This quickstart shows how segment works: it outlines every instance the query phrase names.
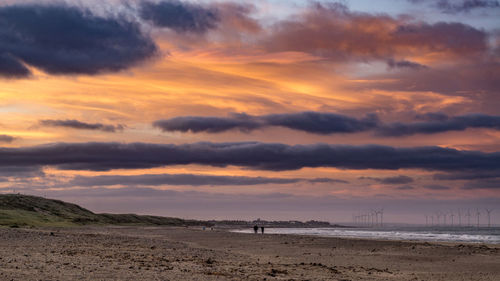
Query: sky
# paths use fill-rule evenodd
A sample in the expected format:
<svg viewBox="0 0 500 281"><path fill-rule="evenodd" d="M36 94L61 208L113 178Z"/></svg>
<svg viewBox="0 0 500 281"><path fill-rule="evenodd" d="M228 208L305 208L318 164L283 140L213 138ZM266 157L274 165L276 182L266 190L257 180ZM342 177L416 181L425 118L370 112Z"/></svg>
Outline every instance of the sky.
<svg viewBox="0 0 500 281"><path fill-rule="evenodd" d="M262 0L254 1L97 0L35 1L8 0L0 2L0 192L38 195L74 202L96 212L121 212L203 219L257 219L351 221L352 216L384 208L384 219L394 222L425 223L425 217L438 213L481 212L481 224L486 224L486 209L493 209L492 222L500 224L500 6L500 1L481 0L305 1Z"/></svg>

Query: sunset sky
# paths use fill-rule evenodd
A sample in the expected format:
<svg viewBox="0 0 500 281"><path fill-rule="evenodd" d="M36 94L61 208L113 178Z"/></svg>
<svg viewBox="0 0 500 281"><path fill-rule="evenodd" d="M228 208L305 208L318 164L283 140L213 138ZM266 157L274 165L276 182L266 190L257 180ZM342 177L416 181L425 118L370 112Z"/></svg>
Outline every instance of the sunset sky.
<svg viewBox="0 0 500 281"><path fill-rule="evenodd" d="M500 52L500 1L476 0L361 0L327 1L272 0L243 1L99 0L35 1L7 0L0 3L0 193L18 192L66 200L98 212L128 212L202 219L317 219L338 222L350 221L353 214L383 207L388 221L425 223L425 214L480 208L496 208L492 219L500 224Z"/></svg>

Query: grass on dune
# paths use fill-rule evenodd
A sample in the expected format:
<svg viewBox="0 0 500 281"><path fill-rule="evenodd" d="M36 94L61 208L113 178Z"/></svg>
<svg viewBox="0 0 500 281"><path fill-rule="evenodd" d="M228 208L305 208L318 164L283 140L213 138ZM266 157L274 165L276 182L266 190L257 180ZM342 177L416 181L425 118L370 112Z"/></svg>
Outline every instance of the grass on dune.
<svg viewBox="0 0 500 281"><path fill-rule="evenodd" d="M49 226L60 227L75 226L76 224L60 218L60 217L43 214L22 210L0 210L0 225L13 227L36 226Z"/></svg>
<svg viewBox="0 0 500 281"><path fill-rule="evenodd" d="M192 220L185 220L177 218L154 216L148 216L132 214L96 214L75 204L69 203L63 201L50 199L35 196L16 194L2 194L0 197L0 226L20 227L33 226L49 226L62 227L86 225L90 224L103 225L164 225L173 226L196 225L207 225L204 222Z"/></svg>

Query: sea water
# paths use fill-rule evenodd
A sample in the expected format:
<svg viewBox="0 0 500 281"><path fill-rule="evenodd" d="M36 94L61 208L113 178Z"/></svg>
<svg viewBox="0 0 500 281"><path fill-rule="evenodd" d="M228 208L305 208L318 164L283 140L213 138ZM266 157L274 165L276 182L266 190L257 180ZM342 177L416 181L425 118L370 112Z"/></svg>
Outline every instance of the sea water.
<svg viewBox="0 0 500 281"><path fill-rule="evenodd" d="M329 237L339 237L358 238L371 239L394 240L409 240L426 241L479 243L494 244L500 244L500 227L483 228L461 227L436 227L432 228L426 227L387 227L383 228L265 228L265 234L278 234L307 235ZM234 232L247 233L253 233L253 229L241 229Z"/></svg>

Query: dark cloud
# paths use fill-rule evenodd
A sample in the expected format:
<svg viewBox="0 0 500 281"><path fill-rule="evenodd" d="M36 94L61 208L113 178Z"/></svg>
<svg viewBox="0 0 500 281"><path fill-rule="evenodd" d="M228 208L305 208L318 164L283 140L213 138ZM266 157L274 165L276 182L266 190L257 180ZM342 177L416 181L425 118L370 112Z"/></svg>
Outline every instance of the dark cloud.
<svg viewBox="0 0 500 281"><path fill-rule="evenodd" d="M76 120L39 120L39 124L43 126L62 127L70 128L74 129L91 130L98 130L106 132L113 132L120 131L124 129L124 125L109 125L98 123L87 123Z"/></svg>
<svg viewBox="0 0 500 281"><path fill-rule="evenodd" d="M487 8L489 9L496 8L500 8L500 2L496 0L440 0L436 1L422 0L407 0L410 2L416 4L420 3L429 2L434 6L443 12L452 14L465 12L469 12L475 9Z"/></svg>
<svg viewBox="0 0 500 281"><path fill-rule="evenodd" d="M344 169L417 169L449 171L488 171L500 169L500 152L486 153L475 151L464 151L440 147L420 147L406 148L375 145L360 146L320 144L306 145L290 145L275 143L243 142L233 143L213 143L209 142L177 145L171 144L136 143L91 143L57 143L38 146L0 149L0 166L32 166L47 165L56 166L62 169L85 170L101 170L161 167L162 166L196 164L222 167L231 165L263 170L293 170L308 167L334 167Z"/></svg>
<svg viewBox="0 0 500 281"><path fill-rule="evenodd" d="M280 178L258 177L232 176L219 176L207 175L185 174L146 174L144 175L136 175L128 176L114 175L96 176L92 177L82 176L77 176L67 184L74 186L101 186L120 185L133 186L138 185L149 186L172 185L178 185L201 186L209 185L224 186L245 186L252 185L275 184L289 184L302 182L317 183L345 182L340 180L324 178L311 179L295 178Z"/></svg>
<svg viewBox="0 0 500 281"><path fill-rule="evenodd" d="M273 114L260 117L267 125L274 126L279 126L297 130L305 131L311 133L321 134L344 133L362 132L373 128L377 126L379 121L378 117L374 114L368 114L365 118L359 119L354 118L338 114L329 113L307 112L301 112L303 113L287 114Z"/></svg>
<svg viewBox="0 0 500 281"><path fill-rule="evenodd" d="M393 59L389 59L387 62L388 65L391 69L396 68L400 68L417 69L415 70L421 69L425 69L428 67L427 66L417 63L405 60L401 60L397 61Z"/></svg>
<svg viewBox="0 0 500 281"><path fill-rule="evenodd" d="M140 17L159 27L169 28L178 32L190 32L203 33L213 28L215 28L219 20L219 17L216 9L211 8L195 4L173 0L157 2L142 2L140 10Z"/></svg>
<svg viewBox="0 0 500 281"><path fill-rule="evenodd" d="M440 115L438 119L425 122L405 123L394 123L380 126L377 130L377 134L385 136L405 136L417 134L431 134L452 131L463 131L469 128L486 128L498 130L500 129L500 116L494 116L482 114L469 114L460 116L445 118L444 115Z"/></svg>
<svg viewBox="0 0 500 281"><path fill-rule="evenodd" d="M385 184L406 184L414 182L414 179L410 177L402 175L398 176L382 178L366 177L361 177L358 179L364 179L373 180L380 183Z"/></svg>
<svg viewBox="0 0 500 281"><path fill-rule="evenodd" d="M339 114L315 112L303 112L299 113L276 114L257 116L242 114L234 114L229 117L208 117L194 116L178 117L154 122L153 126L167 132L191 132L198 133L202 132L213 133L218 133L236 129L245 132L270 126L278 126L315 134L354 133L372 130L378 135L394 137L418 134L432 134L453 131L463 131L470 128L483 128L500 130L500 116L495 116L483 114L469 114L460 116L450 117L442 113L428 113L417 116L417 120L425 120L421 122L400 123L402 122L384 124L379 121L377 115L371 114L359 119Z"/></svg>
<svg viewBox="0 0 500 281"><path fill-rule="evenodd" d="M9 78L27 77L31 74L24 64L36 67L51 74L97 74L102 72L122 70L143 61L156 53L157 47L151 38L141 32L138 24L124 19L105 18L94 15L90 11L64 5L47 5L27 4L0 7L0 75Z"/></svg>
<svg viewBox="0 0 500 281"><path fill-rule="evenodd" d="M500 178L500 170L492 170L494 171L478 172L460 172L452 173L454 172L443 174L436 174L432 177L436 180L474 180L481 179L496 178Z"/></svg>
<svg viewBox="0 0 500 281"><path fill-rule="evenodd" d="M462 189L500 189L500 179L496 178L498 179L486 179L468 182L463 185Z"/></svg>
<svg viewBox="0 0 500 281"><path fill-rule="evenodd" d="M424 188L432 190L447 190L451 189L450 187L441 185L433 184L431 185L425 185Z"/></svg>
<svg viewBox="0 0 500 281"><path fill-rule="evenodd" d="M15 137L8 135L0 135L0 142L10 143L15 140Z"/></svg>
<svg viewBox="0 0 500 281"><path fill-rule="evenodd" d="M156 121L153 125L165 131L176 131L185 132L190 131L195 133L200 132L217 133L233 129L238 129L242 131L248 131L269 126L278 126L296 130L319 134L350 133L365 131L373 128L378 125L379 120L375 114L370 114L363 118L359 119L338 114L313 112L300 112L302 113L280 114L275 114L259 116L252 116L244 114L234 114L227 118L215 117L202 117L196 116L178 117L170 119Z"/></svg>
<svg viewBox="0 0 500 281"><path fill-rule="evenodd" d="M233 114L232 116L227 118L213 117L206 117L192 116L180 117L164 120L154 121L153 126L159 128L163 131L168 132L178 131L181 132L186 132L190 131L196 133L202 132L217 133L229 130L236 129L243 131L248 131L256 129L263 125L253 117L242 114Z"/></svg>

